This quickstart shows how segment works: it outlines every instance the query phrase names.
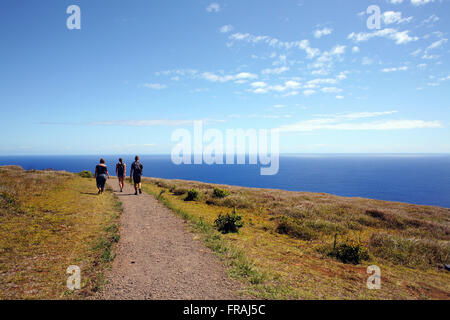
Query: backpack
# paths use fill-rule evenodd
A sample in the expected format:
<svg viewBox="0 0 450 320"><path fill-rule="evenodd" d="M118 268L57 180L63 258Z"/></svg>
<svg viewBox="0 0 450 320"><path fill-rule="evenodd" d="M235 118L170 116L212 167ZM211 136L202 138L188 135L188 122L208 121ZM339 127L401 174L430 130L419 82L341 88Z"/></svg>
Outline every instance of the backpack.
<svg viewBox="0 0 450 320"><path fill-rule="evenodd" d="M133 165L134 172L133 175L141 175L142 173L142 164L139 162L134 162Z"/></svg>
<svg viewBox="0 0 450 320"><path fill-rule="evenodd" d="M124 163L119 163L117 164L118 168L118 174L120 175L124 175Z"/></svg>

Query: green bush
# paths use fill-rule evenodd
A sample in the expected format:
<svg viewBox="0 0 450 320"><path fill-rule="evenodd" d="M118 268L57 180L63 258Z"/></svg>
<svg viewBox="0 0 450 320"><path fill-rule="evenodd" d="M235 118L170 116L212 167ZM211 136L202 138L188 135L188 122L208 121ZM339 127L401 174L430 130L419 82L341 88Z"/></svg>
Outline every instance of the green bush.
<svg viewBox="0 0 450 320"><path fill-rule="evenodd" d="M163 195L166 191L167 190L161 190L158 196L157 197L158 200L162 199Z"/></svg>
<svg viewBox="0 0 450 320"><path fill-rule="evenodd" d="M82 170L79 174L79 176L81 176L83 178L93 178L93 174L89 171L85 170L83 172Z"/></svg>
<svg viewBox="0 0 450 320"><path fill-rule="evenodd" d="M215 197L220 198L224 198L230 195L230 192L227 190L221 189L216 187L213 192Z"/></svg>
<svg viewBox="0 0 450 320"><path fill-rule="evenodd" d="M183 195L187 193L187 190L183 188L180 188L174 187L172 188L171 188L170 192L177 196Z"/></svg>
<svg viewBox="0 0 450 320"><path fill-rule="evenodd" d="M155 185L161 188L165 188L167 189L171 188L171 185L170 184L160 180L158 180L154 182Z"/></svg>
<svg viewBox="0 0 450 320"><path fill-rule="evenodd" d="M185 197L185 201L194 201L198 199L199 197L199 191L196 189L190 189L189 191L188 189L188 193L186 199Z"/></svg>
<svg viewBox="0 0 450 320"><path fill-rule="evenodd" d="M224 234L229 233L236 233L243 226L242 217L241 215L237 214L236 209L233 209L232 213L230 214L228 213L224 215L222 214L221 213L215 221L215 225L218 230Z"/></svg>
<svg viewBox="0 0 450 320"><path fill-rule="evenodd" d="M361 243L347 240L346 242L338 244L337 241L337 236L336 234L333 248L328 252L328 256L333 257L339 260L344 263L360 264L364 260L368 260L369 256L368 251Z"/></svg>

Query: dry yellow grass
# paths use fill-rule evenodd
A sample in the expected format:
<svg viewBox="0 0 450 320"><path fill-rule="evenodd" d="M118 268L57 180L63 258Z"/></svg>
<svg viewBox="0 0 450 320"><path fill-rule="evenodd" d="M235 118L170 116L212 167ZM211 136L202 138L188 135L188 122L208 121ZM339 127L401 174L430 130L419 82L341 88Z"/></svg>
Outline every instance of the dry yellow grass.
<svg viewBox="0 0 450 320"><path fill-rule="evenodd" d="M88 296L102 285L104 270L112 259L111 244L118 239L118 219L120 212L120 206L110 191L99 197L96 192L95 181L64 172L46 171L24 171L18 167L0 167L0 299L76 299ZM78 265L81 269L82 290L71 292L66 287L67 274L66 270L69 265Z"/></svg>
<svg viewBox="0 0 450 320"><path fill-rule="evenodd" d="M450 273L444 270L441 264L429 264L423 259L408 259L415 264L402 265L395 259L388 259L397 252L386 252L382 255L374 255L369 244L371 235L381 233L405 239L421 239L430 243L441 243L447 256L442 259L448 259L450 232L450 209L357 198L347 198L324 194L245 188L178 180L151 179L144 180L144 190L156 195L161 195L161 199L173 209L200 220L211 227L219 214L230 212L234 206L243 217L244 226L239 233L220 235L226 246L232 246L244 254L245 258L262 277L261 281L250 281L254 278L239 277L247 283L247 292L261 298L284 299L450 299ZM351 240L359 242L370 251L370 259L357 265L345 264L322 253L321 248L332 246L336 233L339 241ZM291 219L315 234L309 241L276 232L282 217ZM381 268L382 290L367 290L367 266L374 264ZM193 188L199 190L199 199L195 201L184 201L187 195L183 192ZM215 187L228 190L231 194L223 198L216 197L213 192Z"/></svg>

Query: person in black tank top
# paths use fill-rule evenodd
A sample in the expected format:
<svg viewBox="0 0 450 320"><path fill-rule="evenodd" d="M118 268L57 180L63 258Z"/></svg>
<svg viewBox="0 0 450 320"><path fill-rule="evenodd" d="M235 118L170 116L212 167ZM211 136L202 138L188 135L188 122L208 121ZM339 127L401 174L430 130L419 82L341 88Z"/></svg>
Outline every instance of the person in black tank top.
<svg viewBox="0 0 450 320"><path fill-rule="evenodd" d="M95 175L98 191L99 194L102 194L104 191L106 180L110 177L108 172L107 167L105 164L105 160L103 158L101 159L100 160L100 164L96 166Z"/></svg>
<svg viewBox="0 0 450 320"><path fill-rule="evenodd" d="M123 191L124 183L124 179L126 175L126 166L121 157L116 165L116 173L118 178L120 191L121 192Z"/></svg>
<svg viewBox="0 0 450 320"><path fill-rule="evenodd" d="M135 195L138 195L138 190L140 194L142 193L141 184L141 178L143 171L143 166L140 162L139 160L139 156L135 156L135 162L131 165L130 174L130 183L132 177L134 181Z"/></svg>

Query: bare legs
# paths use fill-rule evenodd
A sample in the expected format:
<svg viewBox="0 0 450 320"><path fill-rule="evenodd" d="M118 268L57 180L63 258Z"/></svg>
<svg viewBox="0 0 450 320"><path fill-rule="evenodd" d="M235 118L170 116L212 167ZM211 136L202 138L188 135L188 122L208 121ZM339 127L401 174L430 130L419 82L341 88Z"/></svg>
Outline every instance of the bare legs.
<svg viewBox="0 0 450 320"><path fill-rule="evenodd" d="M142 183L136 183L134 184L135 192L136 196L138 193L139 190L139 193L142 193L141 184Z"/></svg>
<svg viewBox="0 0 450 320"><path fill-rule="evenodd" d="M124 184L124 177L122 176L123 177L118 177L119 182L120 192L124 191L123 190Z"/></svg>

